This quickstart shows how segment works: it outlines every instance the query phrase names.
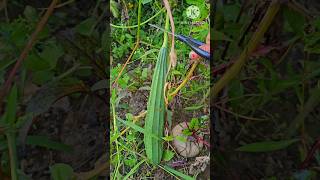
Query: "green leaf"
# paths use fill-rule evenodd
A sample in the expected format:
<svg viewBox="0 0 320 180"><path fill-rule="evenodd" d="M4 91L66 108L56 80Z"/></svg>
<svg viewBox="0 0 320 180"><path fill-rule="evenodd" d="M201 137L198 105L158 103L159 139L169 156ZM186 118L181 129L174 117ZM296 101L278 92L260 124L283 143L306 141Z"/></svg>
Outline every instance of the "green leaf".
<svg viewBox="0 0 320 180"><path fill-rule="evenodd" d="M16 85L14 85L11 90L7 100L6 111L4 117L4 121L6 124L13 125L15 123L16 119L16 114L17 102L17 98L18 94Z"/></svg>
<svg viewBox="0 0 320 180"><path fill-rule="evenodd" d="M192 111L200 109L205 105L194 105L196 106L185 107L184 109L188 111Z"/></svg>
<svg viewBox="0 0 320 180"><path fill-rule="evenodd" d="M135 173L140 166L141 164L145 162L145 159L141 161L133 167L130 171L123 179L126 180L127 179Z"/></svg>
<svg viewBox="0 0 320 180"><path fill-rule="evenodd" d="M111 0L110 3L110 10L112 14L115 18L118 18L119 16L119 12L117 3L113 0Z"/></svg>
<svg viewBox="0 0 320 180"><path fill-rule="evenodd" d="M229 37L225 35L225 34L216 30L213 30L213 35L211 35L211 39L213 40L220 41L234 41Z"/></svg>
<svg viewBox="0 0 320 180"><path fill-rule="evenodd" d="M174 75L183 75L181 72L175 69L174 70L173 69L171 73Z"/></svg>
<svg viewBox="0 0 320 180"><path fill-rule="evenodd" d="M2 59L0 62L0 71L2 71L6 69L8 67L15 62L14 59Z"/></svg>
<svg viewBox="0 0 320 180"><path fill-rule="evenodd" d="M28 55L28 56L23 63L26 67L28 70L35 71L39 71L46 70L50 69L50 65L47 61L42 59L40 56L35 53L32 53Z"/></svg>
<svg viewBox="0 0 320 180"><path fill-rule="evenodd" d="M30 145L33 145L48 148L48 149L52 149L67 152L72 152L73 150L74 149L70 146L59 142L53 141L49 139L45 136L27 136L26 143Z"/></svg>
<svg viewBox="0 0 320 180"><path fill-rule="evenodd" d="M175 139L177 139L179 141L183 142L187 142L187 138L182 136L176 136Z"/></svg>
<svg viewBox="0 0 320 180"><path fill-rule="evenodd" d="M205 2L202 0L186 0L187 5L188 4L190 4L197 5L202 4Z"/></svg>
<svg viewBox="0 0 320 180"><path fill-rule="evenodd" d="M197 118L192 118L192 119L189 126L190 129L195 130L199 129L200 125L199 119Z"/></svg>
<svg viewBox="0 0 320 180"><path fill-rule="evenodd" d="M117 120L130 127L139 132L144 134L146 136L150 136L159 140L161 140L161 137L159 137L155 134L153 134L149 131L137 125L132 122L128 121L125 121L121 119L118 117L117 116Z"/></svg>
<svg viewBox="0 0 320 180"><path fill-rule="evenodd" d="M304 41L305 39L305 51L308 51L309 53L320 54L320 32L316 32L306 35Z"/></svg>
<svg viewBox="0 0 320 180"><path fill-rule="evenodd" d="M129 121L133 121L134 116L132 115L134 114L128 113L125 114L127 120Z"/></svg>
<svg viewBox="0 0 320 180"><path fill-rule="evenodd" d="M182 130L183 135L188 136L190 136L194 133L191 131L187 128L188 129L183 129L183 132ZM191 126L190 129L192 129Z"/></svg>
<svg viewBox="0 0 320 180"><path fill-rule="evenodd" d="M260 142L249 144L244 145L236 149L236 151L249 152L267 152L279 150L287 148L290 145L300 140L298 139L291 139L291 140L273 141L268 141Z"/></svg>
<svg viewBox="0 0 320 180"><path fill-rule="evenodd" d="M54 78L54 72L51 70L45 70L41 71L38 71L33 73L32 75L32 79L34 83L38 85L42 85L50 81Z"/></svg>
<svg viewBox="0 0 320 180"><path fill-rule="evenodd" d="M26 18L27 19L32 22L36 20L37 20L37 12L35 8L31 6L27 5L24 11L24 15Z"/></svg>
<svg viewBox="0 0 320 180"><path fill-rule="evenodd" d="M128 156L130 157L128 157L125 159L124 160L125 165L132 167L135 165L136 165L137 161L138 160L134 157Z"/></svg>
<svg viewBox="0 0 320 180"><path fill-rule="evenodd" d="M305 19L303 15L298 12L294 10L289 8L286 6L284 9L284 17L285 17L287 22L293 31L294 32L297 34L302 35L304 30L305 23Z"/></svg>
<svg viewBox="0 0 320 180"><path fill-rule="evenodd" d="M162 160L163 159L164 161L168 161L171 160L174 156L175 153L174 152L169 150L165 150L163 154Z"/></svg>
<svg viewBox="0 0 320 180"><path fill-rule="evenodd" d="M141 76L142 81L143 80L147 79L148 73L148 68L143 68Z"/></svg>
<svg viewBox="0 0 320 180"><path fill-rule="evenodd" d="M128 86L128 81L129 83L130 78L127 74L123 74L123 77L118 80L118 85L119 83L120 87L124 89L125 88Z"/></svg>
<svg viewBox="0 0 320 180"><path fill-rule="evenodd" d="M153 0L142 0L142 3L143 5L151 2Z"/></svg>
<svg viewBox="0 0 320 180"><path fill-rule="evenodd" d="M82 35L86 36L90 36L94 28L95 22L96 24L96 19L92 17L90 17L83 21L75 27L76 32L77 32Z"/></svg>
<svg viewBox="0 0 320 180"><path fill-rule="evenodd" d="M13 32L10 32L10 42L13 42L18 48L22 48L25 44L28 39L28 37L27 35L29 34L28 27L25 23L18 22L13 24L12 23L12 28L13 29L9 30Z"/></svg>
<svg viewBox="0 0 320 180"><path fill-rule="evenodd" d="M40 57L49 64L50 68L52 69L56 67L56 64L58 60L64 53L63 48L53 43L50 43L50 44L46 46L42 52L41 51Z"/></svg>
<svg viewBox="0 0 320 180"><path fill-rule="evenodd" d="M61 163L57 163L50 167L51 177L54 180L71 180L73 178L74 174L72 167L66 164Z"/></svg>
<svg viewBox="0 0 320 180"><path fill-rule="evenodd" d="M163 166L164 169L169 172L173 173L175 175L180 177L185 180L195 180L195 178L194 178L182 173L181 172L174 169L170 167L165 165L166 166Z"/></svg>
<svg viewBox="0 0 320 180"><path fill-rule="evenodd" d="M162 138L163 140L168 141L173 141L174 139L174 137L170 135L171 136L166 136Z"/></svg>

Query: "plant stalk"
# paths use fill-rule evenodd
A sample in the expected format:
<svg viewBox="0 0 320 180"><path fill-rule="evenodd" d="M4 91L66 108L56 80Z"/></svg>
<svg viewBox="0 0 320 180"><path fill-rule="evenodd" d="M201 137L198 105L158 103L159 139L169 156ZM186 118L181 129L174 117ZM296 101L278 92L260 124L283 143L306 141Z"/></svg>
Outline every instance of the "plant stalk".
<svg viewBox="0 0 320 180"><path fill-rule="evenodd" d="M254 50L255 50L262 39L265 33L268 29L272 22L274 18L278 12L280 8L281 4L278 0L273 0L270 5L264 17L260 23L258 28L256 32L253 35L247 46L242 52L239 58L238 59L216 84L214 84L212 89L213 91L213 101L218 96L219 92L235 78L240 72L242 68L245 64L250 54L252 54Z"/></svg>
<svg viewBox="0 0 320 180"><path fill-rule="evenodd" d="M171 93L170 92L169 97L168 99L171 100L175 97L180 90L184 87L191 77L193 73L200 61L198 60L196 60L192 65L192 66L187 75L184 79L182 83Z"/></svg>
<svg viewBox="0 0 320 180"><path fill-rule="evenodd" d="M8 132L6 134L8 145L9 155L10 159L10 163L11 179L14 180L18 180L17 169L17 156L16 149L15 136L13 132L10 131L12 130L8 130Z"/></svg>

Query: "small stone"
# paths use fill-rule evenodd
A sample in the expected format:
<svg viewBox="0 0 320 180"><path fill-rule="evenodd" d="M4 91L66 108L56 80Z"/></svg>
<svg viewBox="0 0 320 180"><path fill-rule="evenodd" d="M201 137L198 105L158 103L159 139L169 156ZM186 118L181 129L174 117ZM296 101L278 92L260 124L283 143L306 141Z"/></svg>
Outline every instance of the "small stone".
<svg viewBox="0 0 320 180"><path fill-rule="evenodd" d="M189 125L189 123L186 124L185 122L184 122L175 126L172 131L172 135L175 137L173 143L173 145L176 149L179 154L184 157L194 157L199 154L203 146L203 144L202 142L198 142L193 138L189 138L185 135L183 134L183 130L188 128L187 124ZM178 136L183 137L187 139L186 143L179 140L176 137ZM201 138L204 138L200 135L197 135Z"/></svg>

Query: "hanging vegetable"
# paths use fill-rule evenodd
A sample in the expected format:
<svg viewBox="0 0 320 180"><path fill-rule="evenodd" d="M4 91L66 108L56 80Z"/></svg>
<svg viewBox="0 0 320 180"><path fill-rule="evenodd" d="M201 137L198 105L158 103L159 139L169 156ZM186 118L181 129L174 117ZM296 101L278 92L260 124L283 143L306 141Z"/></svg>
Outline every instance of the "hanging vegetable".
<svg viewBox="0 0 320 180"><path fill-rule="evenodd" d="M155 164L159 164L161 160L163 152L163 147L161 139L163 135L164 124L165 114L166 109L164 97L164 88L166 79L166 75L168 67L167 57L168 55L168 37L166 33L164 35L164 41L157 58L156 66L154 71L149 99L148 98L147 113L145 123L145 127L144 141L146 154L151 163ZM169 20L167 15L166 22L166 30L169 26ZM160 138L156 138L153 136L147 134L149 133L154 134Z"/></svg>

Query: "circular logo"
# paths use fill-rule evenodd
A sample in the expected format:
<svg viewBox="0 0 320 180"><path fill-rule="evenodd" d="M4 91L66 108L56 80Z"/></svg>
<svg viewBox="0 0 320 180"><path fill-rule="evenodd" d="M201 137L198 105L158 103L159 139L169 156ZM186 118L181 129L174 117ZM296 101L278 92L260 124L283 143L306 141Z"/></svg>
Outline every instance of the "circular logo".
<svg viewBox="0 0 320 180"><path fill-rule="evenodd" d="M196 6L194 5L189 6L186 10L186 13L187 17L191 19L195 19L199 17L200 13L200 9Z"/></svg>

